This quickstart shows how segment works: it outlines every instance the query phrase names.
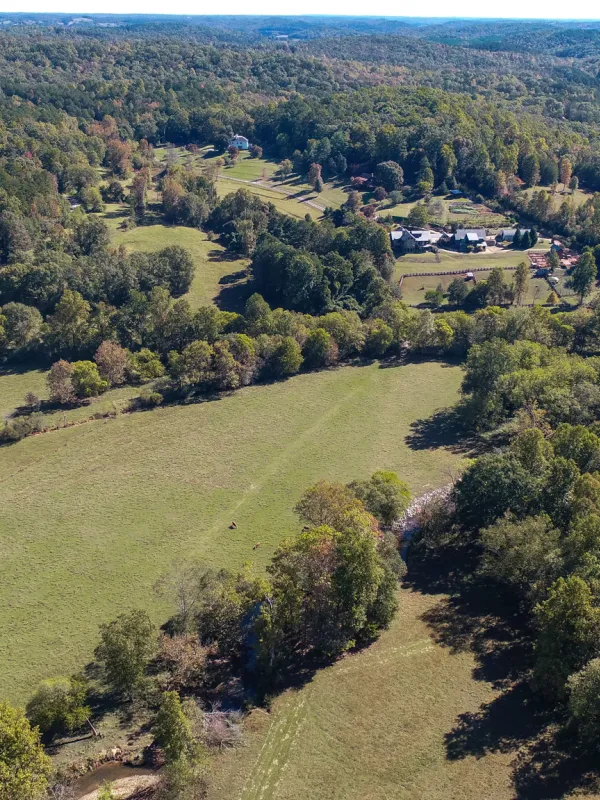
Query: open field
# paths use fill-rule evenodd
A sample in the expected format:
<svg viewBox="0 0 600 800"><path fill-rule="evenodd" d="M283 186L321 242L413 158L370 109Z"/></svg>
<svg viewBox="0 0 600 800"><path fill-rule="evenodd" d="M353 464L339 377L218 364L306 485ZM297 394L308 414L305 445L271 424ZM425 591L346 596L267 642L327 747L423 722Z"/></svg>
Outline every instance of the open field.
<svg viewBox="0 0 600 800"><path fill-rule="evenodd" d="M460 716L477 718L482 705L492 704L499 694L487 680L475 677L476 660L466 647L457 653L437 641L424 615L433 617L446 606L442 595L425 595L404 588L400 594L400 610L390 630L368 649L345 658L323 670L298 691L290 691L278 698L270 715L254 711L249 722L248 747L222 755L211 775L209 800L323 800L393 800L512 800L515 796L511 780L514 754L500 744L495 748L493 731L477 750L477 738L461 740Z"/></svg>
<svg viewBox="0 0 600 800"><path fill-rule="evenodd" d="M272 177L278 166L276 162L265 159L255 159L251 158L248 152L241 151L235 164L230 166L225 167L221 172L224 177L228 176L246 180L255 180Z"/></svg>
<svg viewBox="0 0 600 800"><path fill-rule="evenodd" d="M256 184L244 184L229 180L225 177L220 177L216 183L217 192L219 197L223 197L242 188L246 189L252 193L258 195L263 201L272 203L278 211L289 215L298 219L304 219L307 213L314 219L318 219L322 216L322 212L315 208L297 200L291 199L280 193L270 190L267 186Z"/></svg>
<svg viewBox="0 0 600 800"><path fill-rule="evenodd" d="M398 280L404 274L416 272L442 272L452 270L462 270L466 272L476 268L515 267L522 261L528 262L527 253L523 251L508 250L492 253L477 253L467 254L440 249L438 253L425 253L407 254L396 259L394 277Z"/></svg>
<svg viewBox="0 0 600 800"><path fill-rule="evenodd" d="M172 245L182 246L189 251L194 261L196 269L190 292L186 296L193 307L213 303L218 297L225 282L230 288L232 284L226 277L245 271L249 263L248 259L231 259L222 245L208 240L205 233L197 229L180 226L170 226L161 224L139 226L126 231L114 230L112 238L114 246L123 245L131 251L153 252ZM238 279L230 278L235 283L244 282L243 276Z"/></svg>
<svg viewBox="0 0 600 800"><path fill-rule="evenodd" d="M148 606L157 621L163 621L169 610L152 596L151 586L173 559L198 558L211 565L236 567L251 559L263 568L280 539L298 529L292 508L304 488L320 478L344 480L366 476L378 467L396 470L416 492L446 482L449 469L457 464L459 455L419 440L410 445L405 441L413 423L456 401L461 371L435 362L388 368L373 364L297 376L285 382L248 388L218 400L101 420L33 437L0 449L0 558L4 567L0 592L0 673L3 677L3 696L22 701L42 677L67 673L86 664L96 643L98 624L131 607ZM0 377L0 396L13 377ZM232 518L239 524L236 531L227 530ZM27 380L18 375L20 393Z"/></svg>
<svg viewBox="0 0 600 800"><path fill-rule="evenodd" d="M445 292L451 282L458 276L452 275L439 275L441 276L415 277L408 277L403 280L402 288L403 300L410 305L418 305L425 302L425 292L436 287L441 284ZM551 291L546 279L531 277L528 286L527 293L523 300L524 303L544 303ZM474 275L478 281L487 279L489 272L479 272ZM511 273L507 272L504 277L507 282L511 282ZM472 282L468 285L473 286Z"/></svg>
<svg viewBox="0 0 600 800"><path fill-rule="evenodd" d="M4 418L8 416L18 407L23 405L24 397L28 392L32 392L42 399L47 398L47 391L45 379L46 372L38 369L24 372L0 372L0 425Z"/></svg>
<svg viewBox="0 0 600 800"><path fill-rule="evenodd" d="M559 190L556 194L552 195L551 186L537 186L533 189L524 189L521 193L529 198L534 191L544 190L550 194L552 198L554 210L558 210L564 200L572 198L576 206L581 205L594 196L594 193L579 189L573 192L570 190L563 191L562 184L559 184Z"/></svg>
<svg viewBox="0 0 600 800"><path fill-rule="evenodd" d="M240 151L236 163L222 168L217 181L217 190L221 196L242 187L236 181L264 181L264 185L258 186L247 185L248 190L272 201L278 209L293 216L302 217L308 212L314 218L321 216L318 210L306 206L302 201L308 199L313 200L323 206L339 207L348 197L342 186L331 183L325 183L323 192L317 195L312 188L295 175L291 175L284 182L273 176L278 167L278 162L265 158L255 159L250 157L248 152ZM211 164L213 153L199 152L196 156L181 148L173 148L171 157L177 165L191 165L200 170ZM285 196L279 192L269 191L269 186L286 189L294 199L286 200ZM163 162L166 158L166 148L158 148L155 152L158 161Z"/></svg>

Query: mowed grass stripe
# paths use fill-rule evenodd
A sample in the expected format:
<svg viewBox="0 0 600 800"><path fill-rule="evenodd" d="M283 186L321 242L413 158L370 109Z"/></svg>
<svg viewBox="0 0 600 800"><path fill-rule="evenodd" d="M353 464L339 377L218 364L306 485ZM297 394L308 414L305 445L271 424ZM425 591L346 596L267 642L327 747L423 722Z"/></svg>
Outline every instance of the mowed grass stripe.
<svg viewBox="0 0 600 800"><path fill-rule="evenodd" d="M456 401L461 370L433 363L384 368L377 364L302 375L281 383L250 387L220 400L100 420L34 437L0 450L0 558L4 567L0 594L0 672L3 676L3 695L23 701L40 678L79 669L91 657L99 624L132 607L149 607L157 622L163 621L170 609L151 595L152 585L174 559L199 558L209 565L237 567L250 559L262 568L281 539L299 529L292 509L304 488L322 477L345 481L370 474L376 468L395 469L415 490L444 483L458 456L443 450L410 450L405 441L412 422ZM233 518L239 525L235 532L227 528Z"/></svg>
<svg viewBox="0 0 600 800"><path fill-rule="evenodd" d="M448 759L447 744L462 715L476 715L482 705L492 702L499 693L489 682L474 679L475 659L469 651L456 652L435 642L424 616L445 604L444 596L425 595L405 589L399 591L400 610L392 625L372 646L316 673L305 687L287 692L274 702L269 721L254 715L248 724L247 747L219 758L210 777L209 800L298 800L383 800L449 800L513 800L512 770L516 752L497 747L482 748L476 757L465 748L465 757Z"/></svg>

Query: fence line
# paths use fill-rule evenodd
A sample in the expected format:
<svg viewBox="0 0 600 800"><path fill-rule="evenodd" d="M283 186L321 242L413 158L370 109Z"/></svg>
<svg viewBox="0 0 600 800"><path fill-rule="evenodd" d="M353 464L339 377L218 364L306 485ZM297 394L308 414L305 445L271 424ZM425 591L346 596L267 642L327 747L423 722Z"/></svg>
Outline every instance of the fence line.
<svg viewBox="0 0 600 800"><path fill-rule="evenodd" d="M409 277L431 277L449 275L465 275L469 272L489 272L494 268L489 266L487 267L476 267L468 269L445 271L423 272L406 273L402 276L402 280ZM513 271L517 269L516 265L515 267L501 267L505 271Z"/></svg>

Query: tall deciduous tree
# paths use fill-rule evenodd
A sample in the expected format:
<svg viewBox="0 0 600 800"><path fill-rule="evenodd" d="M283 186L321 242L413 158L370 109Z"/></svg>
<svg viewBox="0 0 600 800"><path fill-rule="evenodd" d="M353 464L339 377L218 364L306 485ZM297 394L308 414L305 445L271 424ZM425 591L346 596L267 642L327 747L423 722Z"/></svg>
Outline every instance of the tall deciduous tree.
<svg viewBox="0 0 600 800"><path fill-rule="evenodd" d="M591 292L597 277L597 268L593 254L586 250L580 257L577 263L573 269L570 278L570 285L579 297L579 302L582 303L585 297Z"/></svg>
<svg viewBox="0 0 600 800"><path fill-rule="evenodd" d="M600 612L595 606L591 589L583 579L574 575L565 578L560 578L551 586L547 599L538 605L535 610L536 621L539 631L535 647L535 658L534 677L541 691L553 697L563 696L568 676L582 668L589 659L598 655L600 628Z"/></svg>
<svg viewBox="0 0 600 800"><path fill-rule="evenodd" d="M410 501L410 492L408 487L394 472L379 470L374 473L368 481L355 481L348 486L363 503L367 510L371 513L384 525L391 525L407 508Z"/></svg>
<svg viewBox="0 0 600 800"><path fill-rule="evenodd" d="M515 271L514 294L516 304L521 305L523 299L526 294L529 281L530 269L525 261L519 263Z"/></svg>
<svg viewBox="0 0 600 800"><path fill-rule="evenodd" d="M0 702L0 800L39 800L46 796L46 790L52 766L40 743L40 734L38 729L32 727L21 710L14 708L5 702Z"/></svg>
<svg viewBox="0 0 600 800"><path fill-rule="evenodd" d="M99 346L93 358L98 366L101 377L107 381L112 386L116 386L122 384L125 379L125 373L128 361L127 352L117 342L111 341L104 341Z"/></svg>
<svg viewBox="0 0 600 800"><path fill-rule="evenodd" d="M76 397L75 392L71 378L72 377L73 367L71 363L65 360L59 360L52 365L47 376L47 382L51 401L58 403L62 405L74 402Z"/></svg>
<svg viewBox="0 0 600 800"><path fill-rule="evenodd" d="M564 157L560 159L559 166L559 173L560 181L563 185L563 188L566 189L571 179L572 173L572 164L569 158Z"/></svg>
<svg viewBox="0 0 600 800"><path fill-rule="evenodd" d="M102 665L107 683L118 692L126 693L131 696L143 683L146 669L157 648L156 629L145 611L137 610L119 616L113 622L100 625L100 643L95 651L96 658Z"/></svg>
<svg viewBox="0 0 600 800"><path fill-rule="evenodd" d="M387 192L400 190L404 182L404 174L402 168L397 162L391 160L389 161L381 162L376 166L375 175L377 181Z"/></svg>

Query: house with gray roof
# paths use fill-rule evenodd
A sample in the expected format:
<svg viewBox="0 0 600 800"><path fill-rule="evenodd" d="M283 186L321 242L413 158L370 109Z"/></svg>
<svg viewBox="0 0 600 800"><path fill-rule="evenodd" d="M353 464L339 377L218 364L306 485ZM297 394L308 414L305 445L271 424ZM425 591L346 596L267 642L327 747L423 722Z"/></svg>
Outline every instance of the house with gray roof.
<svg viewBox="0 0 600 800"><path fill-rule="evenodd" d="M531 229L518 228L511 228L509 229L504 229L500 230L497 236L498 241L510 242L512 243L517 230L519 230L522 236L525 232L529 233Z"/></svg>
<svg viewBox="0 0 600 800"><path fill-rule="evenodd" d="M446 238L446 234L437 231L429 230L400 228L391 232L390 237L392 248L400 253L417 252L424 252L438 245L439 241Z"/></svg>
<svg viewBox="0 0 600 800"><path fill-rule="evenodd" d="M486 229L457 229L454 235L453 241L456 248L461 251L466 251L471 246L476 249L487 249L486 236Z"/></svg>

